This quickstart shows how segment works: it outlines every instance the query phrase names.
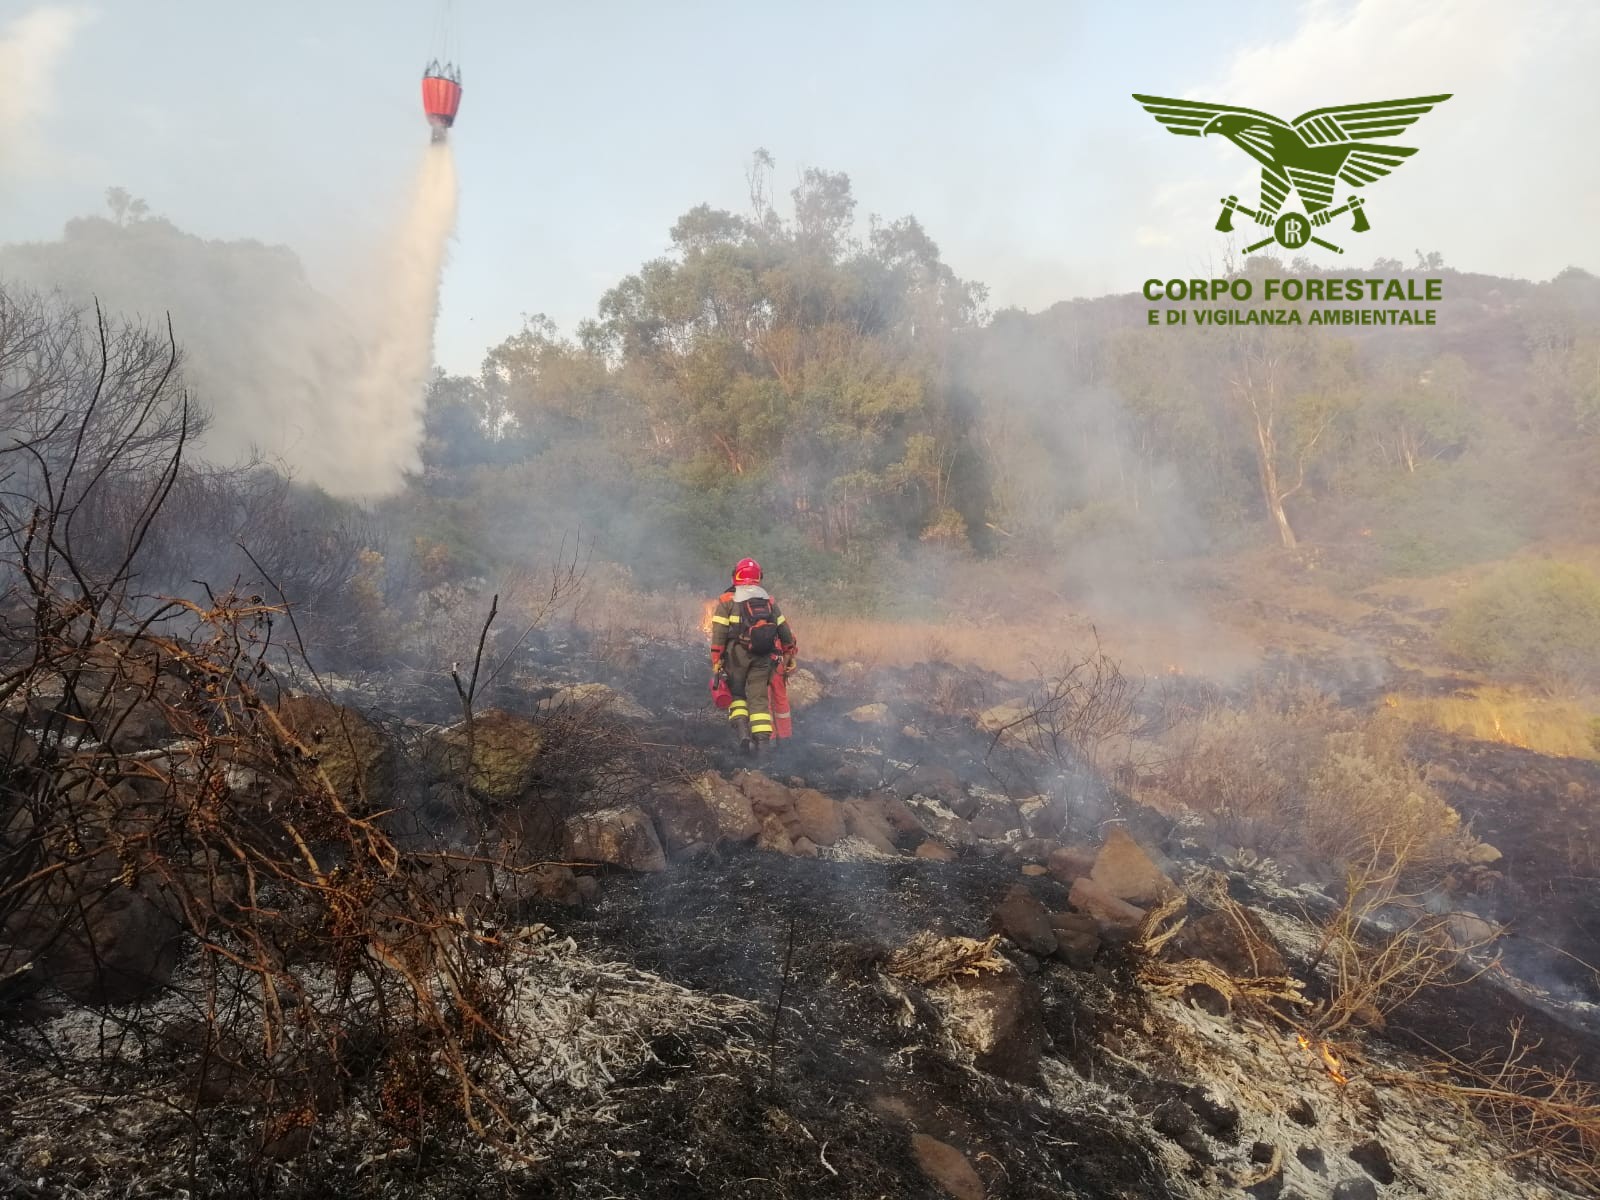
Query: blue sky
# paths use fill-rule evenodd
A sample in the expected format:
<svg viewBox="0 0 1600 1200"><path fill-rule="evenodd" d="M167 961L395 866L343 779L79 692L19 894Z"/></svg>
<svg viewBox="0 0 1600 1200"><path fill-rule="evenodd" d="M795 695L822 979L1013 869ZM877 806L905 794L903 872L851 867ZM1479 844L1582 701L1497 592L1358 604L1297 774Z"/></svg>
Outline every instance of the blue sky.
<svg viewBox="0 0 1600 1200"><path fill-rule="evenodd" d="M1589 72L1600 48L1599 5L1545 1L1518 12L1480 0L1125 5L1006 2L739 4L703 1L568 4L455 0L466 90L454 142L461 185L461 214L444 290L436 351L446 367L469 370L529 312L545 312L569 331L615 280L666 249L674 217L700 201L742 209L747 156L759 145L775 155L780 194L806 165L850 174L863 214L918 215L959 273L990 284L993 303L1038 308L1068 297L1134 288L1146 275L1203 273L1223 250L1209 226L1222 191L1255 188L1236 149L1169 137L1128 96L1133 90L1196 95L1296 115L1305 108L1442 89L1458 95L1417 127L1423 158L1368 195L1375 226L1358 257L1440 248L1452 264L1542 277L1571 262L1600 269L1596 227L1570 218L1598 181L1591 156L1560 155L1559 128L1529 135L1527 118L1563 103L1577 123L1600 114ZM107 185L122 185L193 234L289 243L326 284L398 209L426 135L417 89L440 7L434 0L244 3L205 0L75 3L0 0L0 58L22 99L0 100L0 241L53 238L69 216L100 210ZM1485 186L1482 162L1532 138L1536 168Z"/></svg>

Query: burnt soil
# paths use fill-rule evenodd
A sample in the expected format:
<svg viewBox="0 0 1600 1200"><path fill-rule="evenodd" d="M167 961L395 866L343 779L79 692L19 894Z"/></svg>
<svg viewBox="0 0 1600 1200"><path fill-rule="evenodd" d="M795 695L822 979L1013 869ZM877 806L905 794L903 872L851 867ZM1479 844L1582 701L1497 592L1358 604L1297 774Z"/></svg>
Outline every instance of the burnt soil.
<svg viewBox="0 0 1600 1200"><path fill-rule="evenodd" d="M566 1146L536 1176L553 1197L843 1196L927 1197L931 1187L909 1156L909 1127L961 1147L995 1197L1162 1197L1174 1194L1145 1130L1093 1108L1067 1114L1042 1103L1038 1093L958 1066L932 1046L935 1020L927 1015L906 1027L873 977L890 950L921 930L970 935L984 931L993 908L1016 879L1015 864L993 861L857 863L803 859L743 851L655 876L613 877L595 909L561 926L596 955L620 957L682 985L757 1001L770 1021L784 996L775 1043L770 1025L755 1031L768 1064L747 1078L707 1078L694 1071L694 1046L669 1046L660 1067L620 1091L619 1125ZM1118 1024L1115 973L1081 974L1018 957L1042 993L1045 1028L1062 1056L1092 1055L1096 1021Z"/></svg>

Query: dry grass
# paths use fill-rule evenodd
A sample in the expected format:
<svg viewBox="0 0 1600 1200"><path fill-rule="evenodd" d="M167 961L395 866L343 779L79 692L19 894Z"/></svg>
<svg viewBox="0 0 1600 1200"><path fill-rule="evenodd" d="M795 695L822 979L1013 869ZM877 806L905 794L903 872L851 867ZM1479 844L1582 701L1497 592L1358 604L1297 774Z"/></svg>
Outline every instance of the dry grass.
<svg viewBox="0 0 1600 1200"><path fill-rule="evenodd" d="M1573 700L1545 698L1523 689L1500 686L1483 686L1472 691L1443 697L1427 697L1395 693L1383 698L1385 707L1408 723L1536 751L1542 754L1600 760L1600 744L1596 740L1600 719L1600 705Z"/></svg>

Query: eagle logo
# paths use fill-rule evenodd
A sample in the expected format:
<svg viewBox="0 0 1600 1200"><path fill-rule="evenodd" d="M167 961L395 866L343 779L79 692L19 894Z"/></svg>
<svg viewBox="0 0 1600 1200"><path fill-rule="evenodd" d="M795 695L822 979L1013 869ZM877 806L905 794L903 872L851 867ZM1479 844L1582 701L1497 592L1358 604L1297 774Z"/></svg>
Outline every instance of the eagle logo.
<svg viewBox="0 0 1600 1200"><path fill-rule="evenodd" d="M1445 94L1315 109L1288 123L1265 112L1227 105L1135 94L1134 98L1174 135L1197 137L1219 133L1262 164L1260 201L1256 209L1245 208L1233 194L1224 199L1216 230L1233 232L1232 215L1239 212L1272 230L1271 235L1244 248L1248 254L1274 242L1295 251L1311 243L1340 254L1343 249L1312 233L1337 217L1352 214L1352 232L1365 233L1370 227L1362 198L1352 194L1343 205L1332 207L1338 182L1359 189L1387 175L1418 151L1378 140L1396 136L1451 95ZM1292 188L1306 210L1280 212Z"/></svg>

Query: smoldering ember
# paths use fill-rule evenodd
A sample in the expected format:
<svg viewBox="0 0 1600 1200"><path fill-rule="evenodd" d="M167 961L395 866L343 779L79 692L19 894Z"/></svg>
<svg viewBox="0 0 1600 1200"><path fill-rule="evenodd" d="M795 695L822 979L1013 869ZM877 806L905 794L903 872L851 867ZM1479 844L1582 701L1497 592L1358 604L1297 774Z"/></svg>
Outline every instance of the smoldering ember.
<svg viewBox="0 0 1600 1200"><path fill-rule="evenodd" d="M334 4L311 32L268 17L208 72L217 6L29 6L0 20L0 65L25 101L0 107L0 151L28 194L0 252L0 1196L42 1200L325 1197L970 1200L1574 1200L1600 1191L1600 277L1550 260L1542 227L1473 221L1475 262L1457 264L1449 105L1378 149L1315 145L1308 162L1357 162L1306 259L1242 255L1187 204L1261 173L1217 135L1214 157L1086 94L1059 131L1032 72L1059 26L929 14L826 36L841 73L801 55L812 27L769 5L742 12L736 54L662 5L549 21L500 5L493 43L463 57L448 18L385 92L369 22ZM1384 280L1438 303L1436 325L1310 322L1385 299L1305 302L1303 324L1147 325L1146 275L1216 253L1225 293L1161 306L1226 311L1231 296ZM1220 130L1335 56L1173 16L1219 84ZM1368 64L1434 89L1432 43L1512 45L1588 18L1537 11L1494 40L1457 12L1446 37L1408 8L1404 36ZM1089 177L1135 181L1044 201L1075 216L1056 245L1025 209L1050 184L1038 148L1117 145ZM1498 65L1464 113L1548 111L1564 60L1550 40L1509 96ZM736 114L838 150L847 172L723 150ZM1305 94L1316 136L1394 85ZM1361 44L1363 19L1318 4L1311 28L1341 48ZM1473 116L1474 162L1510 154L1492 119ZM905 129L907 112L959 113L973 125ZM1529 161L1524 212L1560 191ZM995 165L1010 145L1034 182L1013 188ZM140 183L98 195L73 192L98 171ZM672 114L672 139L640 117L640 95ZM306 260L271 239L305 221ZM1126 290L1073 296L1105 270ZM1059 276L1036 312L1008 306ZM417 6L383 5L387 33Z"/></svg>

